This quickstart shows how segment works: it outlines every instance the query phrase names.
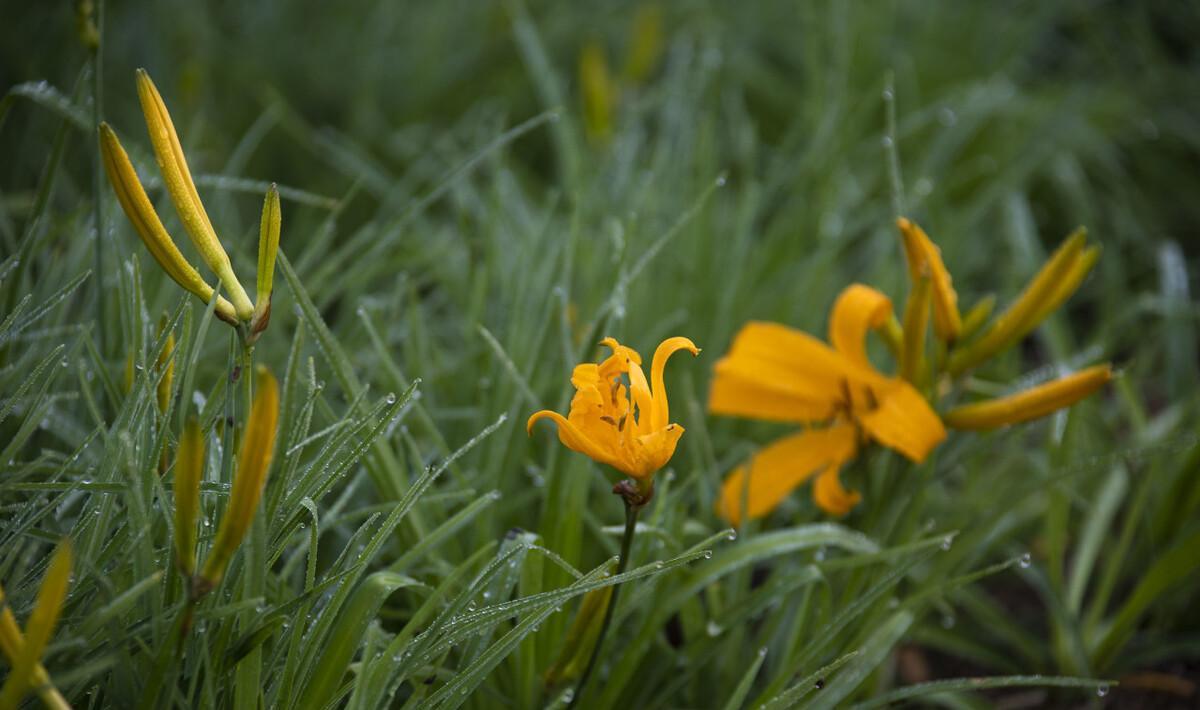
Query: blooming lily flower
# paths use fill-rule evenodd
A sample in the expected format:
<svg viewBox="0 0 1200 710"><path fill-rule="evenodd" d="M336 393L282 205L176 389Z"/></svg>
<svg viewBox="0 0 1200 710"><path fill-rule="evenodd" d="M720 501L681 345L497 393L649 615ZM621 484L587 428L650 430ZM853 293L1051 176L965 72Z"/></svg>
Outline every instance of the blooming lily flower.
<svg viewBox="0 0 1200 710"><path fill-rule="evenodd" d="M641 367L642 359L637 352L610 337L600 343L612 349L611 355L600 363L584 363L575 367L571 380L576 389L567 418L551 410L539 410L528 419L527 430L531 434L534 423L546 417L556 422L560 441L569 448L610 466L640 482L647 482L669 461L684 430L682 426L669 422L669 410L663 375L667 359L676 352L685 349L698 356L699 349L686 337L672 337L662 342L654 352L649 383Z"/></svg>
<svg viewBox="0 0 1200 710"><path fill-rule="evenodd" d="M861 499L858 493L844 489L837 474L842 464L854 457L863 438L873 440L895 450L915 462L922 462L946 434L943 424L923 397L909 382L877 372L867 359L865 341L868 331L882 327L892 316L892 302L883 294L859 283L845 289L834 304L828 336L832 347L803 332L779 324L751 321L737 336L728 355L716 364L709 405L711 413L819 425L785 437L761 450L750 466L739 467L725 481L717 507L722 516L737 525L745 516L756 518L773 510L792 490L815 476L814 499L821 508L833 514L845 514Z"/></svg>
<svg viewBox="0 0 1200 710"><path fill-rule="evenodd" d="M937 246L919 226L903 217L897 221L912 283L902 327L892 316L891 302L876 290L856 284L843 291L832 311L829 338L832 348L799 331L771 323L748 323L736 338L729 354L717 364L710 395L710 411L717 414L821 425L784 438L759 451L749 467L737 467L726 480L716 509L733 524L769 513L796 487L816 476L813 493L817 505L831 514L844 514L860 501L859 493L844 490L837 475L840 466L854 457L863 440L874 440L919 464L946 435L945 426L965 430L987 430L1034 419L1071 405L1095 391L1112 378L1111 365L1099 365L1007 397L957 406L940 419L925 396L909 383L932 384L935 394L951 391L954 379L1019 341L1076 291L1099 257L1098 247L1085 247L1086 233L1079 229L1060 246L1017 299L988 324L995 299L986 296L963 316L958 309L958 298ZM864 341L868 330L878 330L898 359L900 378L890 378L873 369L866 358ZM942 354L932 362L925 355L929 312Z"/></svg>

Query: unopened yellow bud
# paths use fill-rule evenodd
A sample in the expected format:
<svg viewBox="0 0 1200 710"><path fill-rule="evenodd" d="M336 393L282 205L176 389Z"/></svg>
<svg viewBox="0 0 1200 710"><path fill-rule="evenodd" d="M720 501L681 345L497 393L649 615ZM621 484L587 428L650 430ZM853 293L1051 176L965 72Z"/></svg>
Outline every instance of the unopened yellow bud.
<svg viewBox="0 0 1200 710"><path fill-rule="evenodd" d="M160 375L156 390L156 399L159 412L165 415L170 402L172 391L175 358L174 357L175 342L174 331L169 331L164 345L156 360L156 366ZM159 332L160 337L169 324L165 315L160 319Z"/></svg>
<svg viewBox="0 0 1200 710"><path fill-rule="evenodd" d="M25 693L32 689L51 707L66 707L65 700L61 706L55 703L62 698L49 683L49 678L40 662L41 656L52 635L62 611L69 583L72 563L72 549L69 540L63 539L51 559L38 592L34 608L26 624L24 635L19 629L6 604L0 617L0 636L3 640L3 649L11 664L11 670L0 692L0 708L15 708ZM4 595L0 589L0 599Z"/></svg>
<svg viewBox="0 0 1200 710"><path fill-rule="evenodd" d="M115 133L108 124L102 123L99 128L101 155L107 175L122 208L149 252L165 273L183 288L209 304L215 290L203 280L198 272L181 253L159 218L125 151ZM218 296L215 314L228 323L236 325L238 321L233 305L223 297Z"/></svg>
<svg viewBox="0 0 1200 710"><path fill-rule="evenodd" d="M616 101L616 87L612 79L603 47L597 41L590 41L582 50L579 61L579 73L583 104L584 124L587 135L594 140L601 141L607 139L611 132L613 121L613 113Z"/></svg>
<svg viewBox="0 0 1200 710"><path fill-rule="evenodd" d="M255 308L250 330L252 337L257 337L267 327L270 317L274 270L281 230L281 214L279 193L277 188L273 183L267 192L262 211L258 257L256 300Z"/></svg>
<svg viewBox="0 0 1200 710"><path fill-rule="evenodd" d="M928 275L922 274L913 284L905 309L904 317L902 347L900 361L900 376L910 382L918 382L924 367L924 352L932 292L932 282Z"/></svg>
<svg viewBox="0 0 1200 710"><path fill-rule="evenodd" d="M277 381L264 366L257 367L256 388L239 454L238 465L227 507L211 551L201 574L201 593L210 589L220 582L230 559L251 526L267 477L273 455L279 411L279 397Z"/></svg>
<svg viewBox="0 0 1200 710"><path fill-rule="evenodd" d="M960 374L1016 343L1040 323L1045 317L1075 290L1099 254L1090 250L1084 258L1086 231L1081 228L1072 234L1054 253L1013 304L997 317L990 328L978 340L952 355L947 369L953 374ZM1069 282L1077 275L1073 285Z"/></svg>
<svg viewBox="0 0 1200 710"><path fill-rule="evenodd" d="M239 320L249 320L253 314L253 306L233 271L231 263L215 232L197 192L173 123L159 92L145 70L139 69L137 73L138 91L154 152L170 197L185 228L204 261L216 273L233 303Z"/></svg>
<svg viewBox="0 0 1200 710"><path fill-rule="evenodd" d="M938 248L919 225L901 216L897 221L903 240L903 245L914 289L922 274L927 274L931 284L931 296L933 307L933 321L935 333L942 342L953 342L959 338L962 328L962 322L957 303L957 295L953 287L951 276L945 266Z"/></svg>
<svg viewBox="0 0 1200 710"><path fill-rule="evenodd" d="M205 449L204 435L195 419L189 419L185 425L177 451L174 479L174 532L177 561L181 572L189 578L194 574L196 563L195 555L197 536L196 527L199 514L200 485L203 477Z"/></svg>
<svg viewBox="0 0 1200 710"><path fill-rule="evenodd" d="M995 305L996 300L994 295L989 294L977 302L963 317L963 324L960 339L964 341L973 336L986 322L991 315Z"/></svg>
<svg viewBox="0 0 1200 710"><path fill-rule="evenodd" d="M662 7L656 3L648 3L639 6L633 17L630 41L625 68L625 76L632 82L639 83L645 80L657 65L662 52L663 41L662 24Z"/></svg>
<svg viewBox="0 0 1200 710"><path fill-rule="evenodd" d="M969 430L985 430L1036 419L1071 405L1092 393L1112 378L1111 365L1105 364L1088 368L1081 371L1009 396L962 406L949 411L943 418L946 425L956 429Z"/></svg>
<svg viewBox="0 0 1200 710"><path fill-rule="evenodd" d="M598 639L614 588L610 585L587 592L582 599L579 610L569 629L561 650L553 666L546 671L543 679L546 686L550 687L576 679L581 675L587 664Z"/></svg>

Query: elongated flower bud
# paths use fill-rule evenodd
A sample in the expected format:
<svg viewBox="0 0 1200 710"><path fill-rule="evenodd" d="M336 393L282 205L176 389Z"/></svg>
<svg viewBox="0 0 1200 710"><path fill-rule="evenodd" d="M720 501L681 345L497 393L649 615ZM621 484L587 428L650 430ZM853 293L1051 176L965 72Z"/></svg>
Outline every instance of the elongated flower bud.
<svg viewBox="0 0 1200 710"><path fill-rule="evenodd" d="M956 429L971 430L985 430L1036 419L1071 405L1092 393L1112 378L1111 365L1105 364L1088 368L1081 371L1009 396L966 405L951 410L943 418L946 425Z"/></svg>
<svg viewBox="0 0 1200 710"><path fill-rule="evenodd" d="M616 101L616 87L611 75L603 47L597 41L590 41L581 52L579 62L579 74L583 105L584 125L588 137L601 143L611 135L614 108Z"/></svg>
<svg viewBox="0 0 1200 710"><path fill-rule="evenodd" d="M272 184L265 197L261 219L257 274L256 303L250 329L252 337L256 337L267 327L270 317L274 270L281 230L281 214L279 194L276 185Z"/></svg>
<svg viewBox="0 0 1200 710"><path fill-rule="evenodd" d="M558 657L552 667L545 672L543 680L546 686L550 687L579 678L586 666L598 639L605 615L615 586L606 586L588 592L584 595L577 614L570 627Z"/></svg>
<svg viewBox="0 0 1200 710"><path fill-rule="evenodd" d="M196 420L188 419L178 445L174 477L174 532L177 561L181 572L189 579L194 573L196 565L195 555L197 536L196 528L199 512L200 485L203 477L205 446L203 434Z"/></svg>
<svg viewBox="0 0 1200 710"><path fill-rule="evenodd" d="M1045 317L1074 291L1095 261L1095 256L1089 256L1081 263L1087 232L1081 228L1072 234L1055 252L1016 300L993 323L980 339L951 356L947 369L953 374L959 374L1011 346L1036 327ZM1066 288L1074 274L1079 275L1072 286ZM1079 273L1082 264L1089 264Z"/></svg>
<svg viewBox="0 0 1200 710"><path fill-rule="evenodd" d="M900 376L910 382L916 382L920 377L924 364L924 351L933 286L928 274L923 273L913 284L912 290L906 304L904 316L902 348L900 362Z"/></svg>
<svg viewBox="0 0 1200 710"><path fill-rule="evenodd" d="M174 331L169 331L163 348L156 360L156 366L161 374L156 389L156 402L160 413L165 414L170 403L172 391L175 357L174 359L175 340ZM159 321L159 334L160 337L169 324L165 314Z"/></svg>
<svg viewBox="0 0 1200 710"><path fill-rule="evenodd" d="M165 273L183 288L208 304L215 291L181 253L159 218L136 173L128 156L112 128L103 122L99 128L101 155L107 175L122 208L149 252ZM235 326L238 321L233 305L223 297L218 296L215 312L218 317Z"/></svg>
<svg viewBox="0 0 1200 710"><path fill-rule="evenodd" d="M51 707L67 707L66 703L50 683L48 675L40 663L41 656L52 635L61 613L69 584L72 562L72 548L69 540L63 539L51 559L36 598L35 606L27 622L23 635L6 603L0 611L0 644L11 665L11 670L0 692L0 708L15 708L26 692L32 689ZM4 591L0 588L0 601L4 600Z"/></svg>
<svg viewBox="0 0 1200 710"><path fill-rule="evenodd" d="M216 538L201 575L200 594L219 583L232 556L251 526L266 480L273 454L279 410L278 383L265 367L259 366L257 370L257 385L239 454L238 465L226 511L218 529Z"/></svg>
<svg viewBox="0 0 1200 710"><path fill-rule="evenodd" d="M233 303L239 319L248 320L253 316L253 306L233 271L230 260L216 234L197 192L173 123L160 94L145 70L139 69L137 73L138 90L150 138L167 190L183 224L205 263L216 273Z"/></svg>
<svg viewBox="0 0 1200 710"><path fill-rule="evenodd" d="M975 334L986 322L993 312L996 300L994 295L989 294L974 304L963 317L963 324L960 339L965 341Z"/></svg>
<svg viewBox="0 0 1200 710"><path fill-rule="evenodd" d="M938 248L920 226L905 218L899 218L896 223L901 232L913 289L924 274L930 280L934 330L940 340L951 343L960 337L962 323L957 304L957 295L953 287L951 277L945 266Z"/></svg>

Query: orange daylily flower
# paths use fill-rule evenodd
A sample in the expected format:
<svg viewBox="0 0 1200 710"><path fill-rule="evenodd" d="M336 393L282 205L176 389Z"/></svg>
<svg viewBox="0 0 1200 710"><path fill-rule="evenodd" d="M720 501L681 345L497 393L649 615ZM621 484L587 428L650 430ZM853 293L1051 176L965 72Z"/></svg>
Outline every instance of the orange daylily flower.
<svg viewBox="0 0 1200 710"><path fill-rule="evenodd" d="M868 361L865 341L868 331L883 327L893 315L889 297L865 285L853 284L842 292L833 308L828 334L832 347L803 332L779 324L751 321L736 337L728 355L716 364L709 405L711 413L807 424L824 424L786 437L761 450L750 466L739 467L725 481L717 507L719 514L737 525L744 517L759 517L774 509L792 490L815 476L814 499L821 508L833 514L846 514L859 500L859 494L844 490L837 475L841 465L855 456L861 440L870 439L895 450L916 463L922 462L946 434L943 424L922 395L906 380L881 374Z"/></svg>
<svg viewBox="0 0 1200 710"><path fill-rule="evenodd" d="M654 352L649 383L641 367L642 360L637 352L609 337L601 342L612 350L611 355L600 363L584 363L575 367L571 380L576 389L568 416L548 410L537 411L527 421L527 431L531 434L534 423L548 417L556 422L560 441L569 448L610 466L639 481L648 480L669 461L684 430L682 426L669 422L669 411L663 375L667 359L676 352L685 349L697 356L699 349L686 337L672 337L662 342Z"/></svg>

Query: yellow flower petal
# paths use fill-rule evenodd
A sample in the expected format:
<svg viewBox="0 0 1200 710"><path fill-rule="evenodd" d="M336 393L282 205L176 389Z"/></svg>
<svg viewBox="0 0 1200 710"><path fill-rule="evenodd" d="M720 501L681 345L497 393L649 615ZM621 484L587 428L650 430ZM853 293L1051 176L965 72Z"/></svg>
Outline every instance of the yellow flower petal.
<svg viewBox="0 0 1200 710"><path fill-rule="evenodd" d="M827 419L833 416L842 396L842 383L856 371L846 359L817 339L803 332L775 323L750 321L736 336L729 352L714 368L714 379L710 388L709 409L714 414L741 416L771 420L803 422Z"/></svg>
<svg viewBox="0 0 1200 710"><path fill-rule="evenodd" d="M916 463L922 463L933 448L946 438L946 432L942 422L922 395L908 383L898 379L893 379L871 391L877 405L867 411L856 412L856 421L876 441L899 452Z"/></svg>
<svg viewBox="0 0 1200 710"><path fill-rule="evenodd" d="M819 475L813 486L813 498L815 503L828 514L839 516L844 516L861 501L861 494L856 491L848 491L841 485L838 467L830 466Z"/></svg>
<svg viewBox="0 0 1200 710"><path fill-rule="evenodd" d="M935 333L942 341L951 342L959 337L962 327L962 321L957 304L957 295L953 287L951 276L945 266L938 248L920 226L901 216L897 221L902 237L911 280L915 287L922 273L928 273L931 283Z"/></svg>
<svg viewBox="0 0 1200 710"><path fill-rule="evenodd" d="M1035 419L1071 405L1089 395L1112 379L1111 364L1095 366L1013 395L962 406L949 411L945 417L946 424L956 429L973 430L985 430Z"/></svg>
<svg viewBox="0 0 1200 710"><path fill-rule="evenodd" d="M665 428L669 422L669 407L665 387L664 374L666 363L671 356L680 350L686 349L694 356L698 356L700 351L690 339L676 336L663 341L656 350L653 357L651 367L651 384L653 395L650 416L652 429L659 430Z"/></svg>
<svg viewBox="0 0 1200 710"><path fill-rule="evenodd" d="M611 446L603 446L598 442L593 441L588 435L566 418L560 414L551 410L542 410L531 415L527 423L527 434L532 435L533 425L541 419L548 418L556 422L559 440L563 445L572 450L585 455L601 463L605 463L619 468L622 462L610 456Z"/></svg>
<svg viewBox="0 0 1200 710"><path fill-rule="evenodd" d="M180 252L156 213L127 155L115 133L108 124L102 123L99 128L102 161L111 184L122 208L149 252L165 273L183 288L207 303L211 300L214 291ZM236 326L238 320L233 305L223 297L219 297L214 313L223 320Z"/></svg>
<svg viewBox="0 0 1200 710"><path fill-rule="evenodd" d="M760 450L747 465L736 468L725 480L716 507L717 514L737 527L743 520L761 517L771 512L797 487L829 468L836 470L844 462L854 456L857 448L857 434L851 425L837 424L827 428L810 430L784 437Z"/></svg>
<svg viewBox="0 0 1200 710"><path fill-rule="evenodd" d="M866 353L866 338L869 331L885 325L892 313L892 304L889 298L879 291L861 284L853 284L841 292L833 307L829 328L829 340L835 350L855 364L863 368L871 368Z"/></svg>
<svg viewBox="0 0 1200 710"><path fill-rule="evenodd" d="M232 269L230 261L215 232L197 192L173 123L160 94L145 70L139 69L137 73L138 91L152 145L170 197L189 235L205 262L217 274L228 293L241 320L252 319L254 308Z"/></svg>

